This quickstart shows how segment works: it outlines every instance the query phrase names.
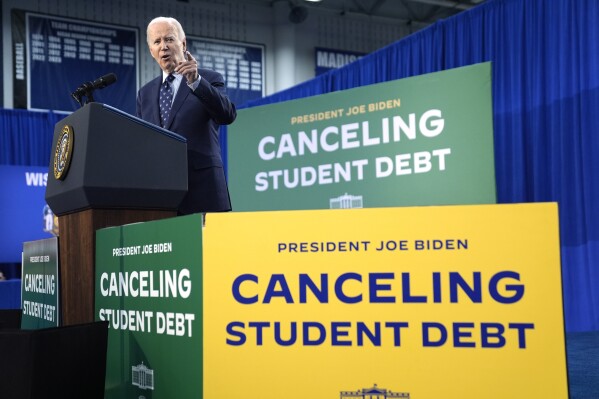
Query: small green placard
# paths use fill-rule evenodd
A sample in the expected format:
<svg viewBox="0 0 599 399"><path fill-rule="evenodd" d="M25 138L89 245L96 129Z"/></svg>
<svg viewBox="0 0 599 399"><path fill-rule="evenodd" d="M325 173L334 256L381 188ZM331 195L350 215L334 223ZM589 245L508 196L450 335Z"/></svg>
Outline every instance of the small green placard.
<svg viewBox="0 0 599 399"><path fill-rule="evenodd" d="M23 243L22 284L21 294L22 300L22 310L21 329L39 329L59 326L60 321L59 298L58 253L58 239L56 237Z"/></svg>
<svg viewBox="0 0 599 399"><path fill-rule="evenodd" d="M202 348L202 219L200 214L97 230L96 239L95 319L109 321L109 331L105 398L200 398L203 389Z"/></svg>

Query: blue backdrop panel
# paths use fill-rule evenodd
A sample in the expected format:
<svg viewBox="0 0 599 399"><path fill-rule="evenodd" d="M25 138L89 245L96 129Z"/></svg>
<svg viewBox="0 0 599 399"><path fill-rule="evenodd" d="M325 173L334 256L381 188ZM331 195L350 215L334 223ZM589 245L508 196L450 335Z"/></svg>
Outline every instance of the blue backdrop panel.
<svg viewBox="0 0 599 399"><path fill-rule="evenodd" d="M209 39L187 36L187 47L202 68L212 69L222 74L227 85L227 93L229 97L236 105L243 104L251 100L262 98L265 92L264 65L264 46L238 42Z"/></svg>
<svg viewBox="0 0 599 399"><path fill-rule="evenodd" d="M0 263L20 263L23 246L23 242L52 237L50 233L45 232L45 211L46 203L44 198L48 171L48 167L10 166L0 166L0 207L0 219L2 223L0 230Z"/></svg>
<svg viewBox="0 0 599 399"><path fill-rule="evenodd" d="M93 94L96 101L107 104L131 114L135 114L135 95L138 85L138 29L128 28L33 14L27 14L26 23L27 34L28 96L28 109L75 111L79 106L70 94L83 83L94 80L109 73L116 73L117 83L102 90L98 90Z"/></svg>
<svg viewBox="0 0 599 399"><path fill-rule="evenodd" d="M66 115L52 112L32 112L24 110L16 110L0 109L0 165L16 165L49 166L53 134L56 123Z"/></svg>
<svg viewBox="0 0 599 399"><path fill-rule="evenodd" d="M0 309L21 309L21 279L11 279L13 280L0 281Z"/></svg>

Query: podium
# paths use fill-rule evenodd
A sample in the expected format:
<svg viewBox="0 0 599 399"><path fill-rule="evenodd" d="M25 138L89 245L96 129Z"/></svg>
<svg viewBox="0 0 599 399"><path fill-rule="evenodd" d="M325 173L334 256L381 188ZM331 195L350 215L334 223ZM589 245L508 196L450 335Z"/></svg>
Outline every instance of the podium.
<svg viewBox="0 0 599 399"><path fill-rule="evenodd" d="M45 200L58 218L59 230L59 263L62 325L68 325L92 322L94 318L95 230L102 228L177 216L176 210L187 191L187 147L185 138L106 105L98 103L89 103L55 125Z"/></svg>

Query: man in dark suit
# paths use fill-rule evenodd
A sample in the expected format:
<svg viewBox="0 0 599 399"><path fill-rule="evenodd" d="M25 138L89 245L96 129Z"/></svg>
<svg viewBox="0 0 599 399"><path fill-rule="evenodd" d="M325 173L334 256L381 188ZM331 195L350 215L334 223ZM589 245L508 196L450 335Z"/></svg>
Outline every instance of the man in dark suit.
<svg viewBox="0 0 599 399"><path fill-rule="evenodd" d="M187 49L185 34L179 22L173 18L157 17L149 23L147 29L147 41L151 54L162 70L162 74L141 88L137 97L137 116L147 121L184 136L187 140L188 168L188 192L179 207L179 214L183 214L230 211L231 207L223 166L219 141L219 125L230 124L236 119L236 109L225 93L225 83L223 77L217 72L199 68L197 62Z"/></svg>

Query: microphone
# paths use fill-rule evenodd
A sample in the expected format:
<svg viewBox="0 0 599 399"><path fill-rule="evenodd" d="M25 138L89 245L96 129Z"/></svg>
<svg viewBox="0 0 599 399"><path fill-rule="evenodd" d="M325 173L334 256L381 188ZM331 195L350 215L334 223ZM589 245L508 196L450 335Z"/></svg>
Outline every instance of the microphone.
<svg viewBox="0 0 599 399"><path fill-rule="evenodd" d="M116 75L114 73L110 73L108 74L103 76L99 78L92 82L92 87L95 89L101 89L114 83L117 79Z"/></svg>
<svg viewBox="0 0 599 399"><path fill-rule="evenodd" d="M93 102L92 92L97 89L102 89L116 82L117 78L114 73L110 73L97 79L92 82L88 82L84 83L73 92L72 96L77 102L81 104L81 97L85 95Z"/></svg>

